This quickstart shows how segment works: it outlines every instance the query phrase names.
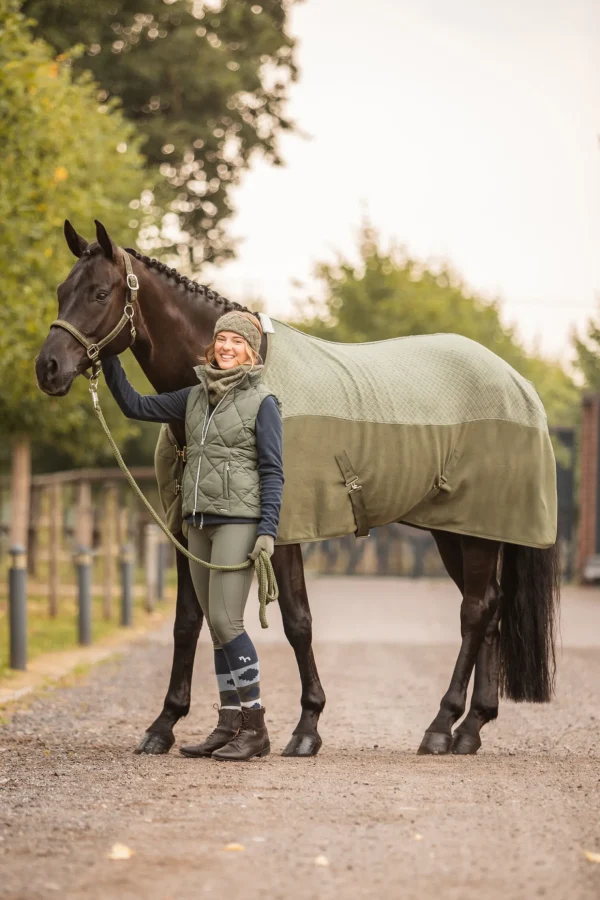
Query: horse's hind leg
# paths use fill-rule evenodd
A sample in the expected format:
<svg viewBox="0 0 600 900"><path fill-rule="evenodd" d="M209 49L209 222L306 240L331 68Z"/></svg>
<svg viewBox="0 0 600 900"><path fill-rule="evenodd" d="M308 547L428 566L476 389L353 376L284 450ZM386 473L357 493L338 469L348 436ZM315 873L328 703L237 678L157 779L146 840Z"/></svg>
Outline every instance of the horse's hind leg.
<svg viewBox="0 0 600 900"><path fill-rule="evenodd" d="M452 743L452 727L464 712L469 681L487 631L498 610L499 602L499 587L497 577L498 556L501 545L496 542L461 535L460 541L463 565L463 599L461 607L461 627L462 643L448 690L442 699L439 712L425 733L418 752L422 754L433 754L448 753Z"/></svg>
<svg viewBox="0 0 600 900"><path fill-rule="evenodd" d="M196 647L203 619L203 615L192 583L188 560L176 550L177 582L177 598L174 631L174 652L170 682L161 713L155 721L150 725L134 753L141 754L167 754L175 742L173 727L181 717L186 716L189 710L191 697L191 685Z"/></svg>
<svg viewBox="0 0 600 900"><path fill-rule="evenodd" d="M322 741L317 729L319 718L325 704L325 695L318 674L312 648L312 619L306 589L302 556L300 545L284 545L276 548L273 558L273 564L279 588L279 602L285 634L296 655L302 686L301 704L302 712L298 723L282 755L293 757L304 757L316 755L321 747Z"/></svg>
<svg viewBox="0 0 600 900"><path fill-rule="evenodd" d="M497 717L500 667L500 634L499 629L500 611L498 607L488 626L477 656L475 667L474 687L469 712L454 733L451 750L455 754L476 754L481 745L480 731L483 726Z"/></svg>

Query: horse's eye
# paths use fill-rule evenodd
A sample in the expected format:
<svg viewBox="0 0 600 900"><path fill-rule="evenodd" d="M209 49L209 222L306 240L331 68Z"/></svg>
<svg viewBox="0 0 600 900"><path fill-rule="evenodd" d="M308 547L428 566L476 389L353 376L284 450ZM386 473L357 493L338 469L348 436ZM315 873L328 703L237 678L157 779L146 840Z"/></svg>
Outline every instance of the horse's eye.
<svg viewBox="0 0 600 900"><path fill-rule="evenodd" d="M101 302L105 302L108 296L108 292L104 291L99 291L96 296L96 299Z"/></svg>

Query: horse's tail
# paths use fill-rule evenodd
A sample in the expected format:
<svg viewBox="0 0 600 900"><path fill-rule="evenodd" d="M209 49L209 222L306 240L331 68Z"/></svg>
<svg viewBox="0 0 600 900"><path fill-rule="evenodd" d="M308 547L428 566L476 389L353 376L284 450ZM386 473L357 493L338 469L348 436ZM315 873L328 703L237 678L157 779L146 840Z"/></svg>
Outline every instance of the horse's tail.
<svg viewBox="0 0 600 900"><path fill-rule="evenodd" d="M559 552L557 544L548 549L538 549L515 545L505 544L501 583L502 587L500 638L501 673L500 686L502 695L510 700L542 703L550 700L554 691L555 669L555 632L559 609L560 585Z"/></svg>

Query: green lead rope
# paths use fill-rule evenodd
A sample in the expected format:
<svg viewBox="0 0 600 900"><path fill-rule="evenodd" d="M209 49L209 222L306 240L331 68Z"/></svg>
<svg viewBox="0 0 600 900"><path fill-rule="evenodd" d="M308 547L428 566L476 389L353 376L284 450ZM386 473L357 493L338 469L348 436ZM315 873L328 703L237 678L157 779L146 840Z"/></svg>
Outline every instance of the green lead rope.
<svg viewBox="0 0 600 900"><path fill-rule="evenodd" d="M96 366L90 381L89 387L93 402L95 413L107 437L119 466L134 492L144 505L156 523L167 537L181 553L191 561L206 568L222 572L228 572L239 571L250 567L253 563L251 559L239 564L226 566L213 564L200 559L189 552L174 536L147 499L127 467L102 413L97 390L98 384L98 367ZM278 600L279 592L271 560L267 552L262 549L254 563L258 584L259 606L259 617L262 628L268 628L266 609L267 604Z"/></svg>

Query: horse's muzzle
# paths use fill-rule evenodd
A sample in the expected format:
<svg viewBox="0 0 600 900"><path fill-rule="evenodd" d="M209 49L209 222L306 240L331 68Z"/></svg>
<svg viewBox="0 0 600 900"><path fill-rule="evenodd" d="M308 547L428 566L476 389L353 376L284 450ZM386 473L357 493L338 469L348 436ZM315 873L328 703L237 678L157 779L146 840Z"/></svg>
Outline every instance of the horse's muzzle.
<svg viewBox="0 0 600 900"><path fill-rule="evenodd" d="M68 393L78 372L77 366L69 365L61 365L56 356L50 353L42 351L35 361L35 369L38 385L43 392L50 396L62 397Z"/></svg>

